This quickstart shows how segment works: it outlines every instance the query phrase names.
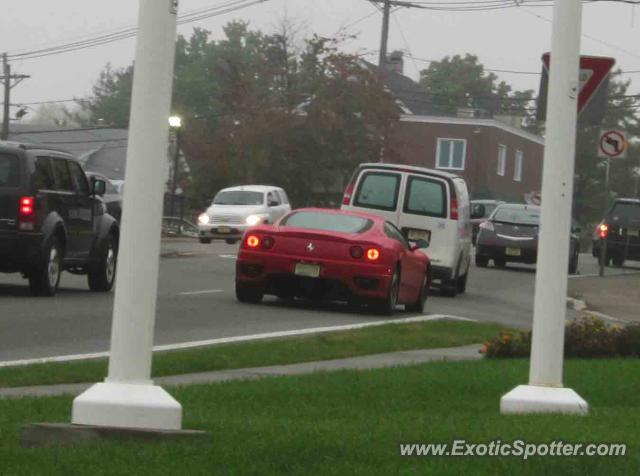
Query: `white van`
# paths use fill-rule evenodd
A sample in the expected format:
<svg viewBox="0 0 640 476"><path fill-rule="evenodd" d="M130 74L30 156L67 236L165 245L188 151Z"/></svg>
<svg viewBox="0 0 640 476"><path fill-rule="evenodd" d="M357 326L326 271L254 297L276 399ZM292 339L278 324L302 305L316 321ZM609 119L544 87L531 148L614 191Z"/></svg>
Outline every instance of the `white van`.
<svg viewBox="0 0 640 476"><path fill-rule="evenodd" d="M441 293L452 296L465 292L468 273L471 260L471 223L469 194L465 180L456 175L438 170L396 164L364 163L357 168L344 194L342 209L368 211L383 217L398 227L409 241L416 242L423 239L428 245L428 254L431 260L433 281L440 283Z"/></svg>

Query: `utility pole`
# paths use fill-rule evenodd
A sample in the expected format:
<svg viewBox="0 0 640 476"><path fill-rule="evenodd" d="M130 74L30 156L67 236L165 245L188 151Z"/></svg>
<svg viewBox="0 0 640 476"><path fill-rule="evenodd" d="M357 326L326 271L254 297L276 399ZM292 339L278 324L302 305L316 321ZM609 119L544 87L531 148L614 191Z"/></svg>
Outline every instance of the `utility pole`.
<svg viewBox="0 0 640 476"><path fill-rule="evenodd" d="M390 16L391 4L391 0L383 0L383 17L381 39L381 43L379 55L379 67L384 68L386 64L387 60L388 41Z"/></svg>
<svg viewBox="0 0 640 476"><path fill-rule="evenodd" d="M1 78L4 86L3 122L0 136L0 140L8 140L9 136L10 112L10 103L11 89L21 82L21 81L30 77L27 75L11 75L11 67L8 61L7 53L2 54L3 74Z"/></svg>
<svg viewBox="0 0 640 476"><path fill-rule="evenodd" d="M551 60L548 99L547 133L543 165L541 222L536 280L529 380L529 385L520 385L501 398L500 408L502 413L563 413L584 414L588 413L588 404L572 389L563 387L562 381L569 253L569 232L571 225L571 215L575 161L575 146L579 89L580 44L582 16L582 0L562 0L554 2L553 15Z"/></svg>

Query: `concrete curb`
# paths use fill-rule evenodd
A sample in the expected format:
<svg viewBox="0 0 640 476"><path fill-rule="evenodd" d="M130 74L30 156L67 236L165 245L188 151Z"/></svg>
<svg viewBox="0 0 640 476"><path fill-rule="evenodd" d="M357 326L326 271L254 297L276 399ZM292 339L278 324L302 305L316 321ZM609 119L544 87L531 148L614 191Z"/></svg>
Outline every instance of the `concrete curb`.
<svg viewBox="0 0 640 476"><path fill-rule="evenodd" d="M479 360L484 357L479 353L481 345L476 344L459 347L402 351L397 352L362 356L350 358L261 367L216 371L154 378L154 383L170 387L223 382L234 380L253 380L271 377L292 376L297 376L322 372L331 372L347 370L365 370L406 366L438 361L450 361ZM93 385L92 383L72 384L8 388L0 389L0 398L40 397L66 395L77 395L83 392Z"/></svg>

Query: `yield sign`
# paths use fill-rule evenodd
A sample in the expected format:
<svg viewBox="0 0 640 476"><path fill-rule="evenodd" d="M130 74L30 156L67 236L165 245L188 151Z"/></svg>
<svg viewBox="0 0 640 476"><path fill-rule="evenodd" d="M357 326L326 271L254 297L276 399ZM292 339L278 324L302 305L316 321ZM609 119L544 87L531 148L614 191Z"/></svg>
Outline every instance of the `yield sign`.
<svg viewBox="0 0 640 476"><path fill-rule="evenodd" d="M578 101L578 113L580 113L584 108L608 75L615 64L615 59L607 57L581 56L580 61L580 72L579 77L580 85L580 89ZM550 53L545 53L542 58L545 70L548 74L550 66Z"/></svg>

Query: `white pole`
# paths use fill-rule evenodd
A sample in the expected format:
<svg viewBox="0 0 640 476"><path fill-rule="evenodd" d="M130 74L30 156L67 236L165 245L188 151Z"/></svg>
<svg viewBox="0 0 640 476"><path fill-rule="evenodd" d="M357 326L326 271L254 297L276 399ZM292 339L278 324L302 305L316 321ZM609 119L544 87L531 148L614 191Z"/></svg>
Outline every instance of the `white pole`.
<svg viewBox="0 0 640 476"><path fill-rule="evenodd" d="M139 19L125 179L128 185L124 194L122 227L120 240L108 376L105 382L97 384L74 400L72 423L79 424L118 427L178 429L181 425L182 407L161 388L153 385L150 376L156 306L163 197L166 169L165 163L172 89L176 33L177 0L139 0Z"/></svg>
<svg viewBox="0 0 640 476"><path fill-rule="evenodd" d="M567 287L574 171L577 112L577 103L579 92L579 66L582 8L581 0L556 0L554 4L551 60L548 99L549 108L546 127L546 139L543 172L541 222L537 266L529 385L518 387L501 399L501 411L505 413L554 412L585 413L589 410L586 402L570 389L562 388L562 379Z"/></svg>

